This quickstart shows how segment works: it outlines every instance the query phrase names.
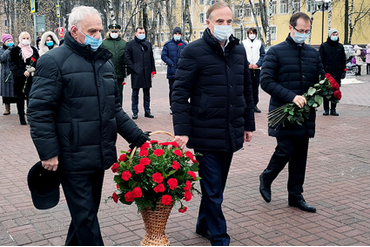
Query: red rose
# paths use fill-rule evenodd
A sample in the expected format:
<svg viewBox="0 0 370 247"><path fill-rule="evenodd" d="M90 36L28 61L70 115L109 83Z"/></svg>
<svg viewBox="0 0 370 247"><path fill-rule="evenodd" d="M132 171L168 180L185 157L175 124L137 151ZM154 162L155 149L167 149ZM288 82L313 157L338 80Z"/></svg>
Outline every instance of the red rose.
<svg viewBox="0 0 370 247"><path fill-rule="evenodd" d="M186 156L192 160L194 159L194 158L193 154L189 151L188 150L185 154Z"/></svg>
<svg viewBox="0 0 370 247"><path fill-rule="evenodd" d="M342 96L341 91L338 90L334 92L334 97L339 100L343 97Z"/></svg>
<svg viewBox="0 0 370 247"><path fill-rule="evenodd" d="M139 156L148 156L148 150L146 149L141 149L139 153Z"/></svg>
<svg viewBox="0 0 370 247"><path fill-rule="evenodd" d="M171 142L171 145L174 147L178 147L180 145L176 142Z"/></svg>
<svg viewBox="0 0 370 247"><path fill-rule="evenodd" d="M191 182L190 181L186 181L185 185L186 184L185 188L184 186L184 191L190 191L190 190L192 186Z"/></svg>
<svg viewBox="0 0 370 247"><path fill-rule="evenodd" d="M161 173L157 172L153 174L152 177L154 182L161 183L163 182L163 177Z"/></svg>
<svg viewBox="0 0 370 247"><path fill-rule="evenodd" d="M133 202L134 200L134 193L132 192L127 192L124 197L126 198L124 199L128 202Z"/></svg>
<svg viewBox="0 0 370 247"><path fill-rule="evenodd" d="M121 162L126 160L127 156L126 154L122 154L119 158L119 159L117 160Z"/></svg>
<svg viewBox="0 0 370 247"><path fill-rule="evenodd" d="M118 168L120 167L118 163L114 163L111 168L112 172L114 173L118 172Z"/></svg>
<svg viewBox="0 0 370 247"><path fill-rule="evenodd" d="M172 197L169 195L163 195L161 201L163 205L170 205L172 201Z"/></svg>
<svg viewBox="0 0 370 247"><path fill-rule="evenodd" d="M33 57L31 57L31 60L34 62L37 60Z"/></svg>
<svg viewBox="0 0 370 247"><path fill-rule="evenodd" d="M125 84L126 86L126 82L122 82L123 87Z"/></svg>
<svg viewBox="0 0 370 247"><path fill-rule="evenodd" d="M173 161L172 166L172 167L174 170L178 170L182 167L180 165L177 161Z"/></svg>
<svg viewBox="0 0 370 247"><path fill-rule="evenodd" d="M143 149L147 149L150 148L150 144L146 142L139 148Z"/></svg>
<svg viewBox="0 0 370 247"><path fill-rule="evenodd" d="M188 171L188 174L192 177L193 177L194 180L196 180L196 174L192 171Z"/></svg>
<svg viewBox="0 0 370 247"><path fill-rule="evenodd" d="M160 149L157 149L152 152L158 157L164 154L164 150Z"/></svg>
<svg viewBox="0 0 370 247"><path fill-rule="evenodd" d="M188 191L185 191L184 196L185 201L190 201L192 198L192 193Z"/></svg>
<svg viewBox="0 0 370 247"><path fill-rule="evenodd" d="M145 170L145 166L141 164L137 164L139 165L134 166L134 170L136 174L140 174L141 173Z"/></svg>
<svg viewBox="0 0 370 247"><path fill-rule="evenodd" d="M119 184L116 184L117 189L121 189L120 188Z"/></svg>
<svg viewBox="0 0 370 247"><path fill-rule="evenodd" d="M124 181L128 181L131 177L133 175L128 171L124 171L121 176L121 177Z"/></svg>
<svg viewBox="0 0 370 247"><path fill-rule="evenodd" d="M154 186L154 191L157 193L166 191L165 190L165 186L161 183L162 184L158 184L155 188Z"/></svg>
<svg viewBox="0 0 370 247"><path fill-rule="evenodd" d="M132 192L133 192L133 196L134 198L138 198L142 197L142 191L140 187L135 187Z"/></svg>
<svg viewBox="0 0 370 247"><path fill-rule="evenodd" d="M115 200L113 201L117 203L118 201L118 197L115 191L112 196L112 199Z"/></svg>
<svg viewBox="0 0 370 247"><path fill-rule="evenodd" d="M140 164L144 165L145 167L145 165L149 165L151 161L150 160L149 158L143 158L140 160Z"/></svg>
<svg viewBox="0 0 370 247"><path fill-rule="evenodd" d="M174 154L180 157L183 157L182 152L179 150L177 149L173 151Z"/></svg>
<svg viewBox="0 0 370 247"><path fill-rule="evenodd" d="M170 178L167 182L167 183L170 187L171 190L173 190L177 188L178 184L178 183L177 179L173 178Z"/></svg>
<svg viewBox="0 0 370 247"><path fill-rule="evenodd" d="M183 206L178 210L180 213L185 213L187 211L187 207Z"/></svg>
<svg viewBox="0 0 370 247"><path fill-rule="evenodd" d="M157 144L159 142L156 140L151 140L150 143L153 144Z"/></svg>
<svg viewBox="0 0 370 247"><path fill-rule="evenodd" d="M184 44L180 43L179 42L178 46L182 46Z"/></svg>
<svg viewBox="0 0 370 247"><path fill-rule="evenodd" d="M162 142L164 143L159 143L159 145L167 146L170 145L170 142Z"/></svg>

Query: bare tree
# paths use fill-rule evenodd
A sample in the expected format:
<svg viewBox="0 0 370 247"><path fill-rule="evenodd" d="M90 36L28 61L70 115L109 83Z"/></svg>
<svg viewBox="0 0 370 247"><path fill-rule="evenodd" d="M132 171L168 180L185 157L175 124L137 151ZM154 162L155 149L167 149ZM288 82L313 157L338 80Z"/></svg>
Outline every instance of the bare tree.
<svg viewBox="0 0 370 247"><path fill-rule="evenodd" d="M355 8L354 4L354 0L351 0L351 3L349 7L349 39L348 43L351 45L353 32L355 28L357 23L363 19L364 17L368 17L370 10L370 2L368 1L362 0L361 3L358 8Z"/></svg>

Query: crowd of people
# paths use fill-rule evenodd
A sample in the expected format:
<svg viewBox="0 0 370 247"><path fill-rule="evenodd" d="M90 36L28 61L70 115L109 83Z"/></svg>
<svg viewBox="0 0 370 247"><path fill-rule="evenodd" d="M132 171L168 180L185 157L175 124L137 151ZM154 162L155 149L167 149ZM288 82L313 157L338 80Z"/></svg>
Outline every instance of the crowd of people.
<svg viewBox="0 0 370 247"><path fill-rule="evenodd" d="M138 119L139 107L139 90L143 91L144 117L154 118L150 106L150 90L153 78L156 74L152 45L146 38L146 30L140 26L136 28L134 38L128 42L123 39L120 24L110 24L104 40L101 33L103 29L100 13L94 7L80 6L73 8L69 18L69 26L62 46L54 32L45 32L37 42L37 48L31 46L31 35L26 32L20 33L17 44L10 34L2 34L3 46L0 50L1 66L1 94L5 108L4 115L10 115L10 103L16 103L21 125L26 125L25 104L32 137L43 167L47 170L58 172L72 219L65 245L103 245L97 216L101 199L104 173L117 159L115 142L119 133L132 147L139 147L149 139L148 133L141 130L133 120ZM167 66L167 76L169 87L169 111L173 117L174 139L181 148L188 147L203 155L198 157L200 181L202 195L195 232L209 239L212 245L230 245L230 239L222 209L223 195L234 152L240 150L245 142L251 142L255 125L254 114L262 111L257 107L259 86L271 96L269 110L277 109L287 103L293 103L302 109L307 103L304 93L329 72L339 84L345 76L345 56L343 46L339 41L337 29L330 29L327 41L320 46L319 52L305 43L311 29L312 20L306 13L298 12L292 15L288 24L289 34L283 42L270 48L267 54L255 28L249 28L247 38L241 42L232 35L233 12L229 4L221 1L211 6L206 13L206 28L202 38L188 44L182 38L181 27L174 27L171 39L164 44L161 57ZM288 163L289 169L287 186L289 206L308 212L316 213L316 208L308 204L302 195L308 153L309 139L314 137L316 110L312 109L308 118L303 125L289 124L268 129L268 134L276 139L277 145L266 168L260 175L260 194L268 204L272 199L271 184ZM131 105L132 117L122 110L123 89L127 75L131 75ZM324 100L324 114L338 116L336 105ZM370 56L370 43L368 47L367 70L369 74Z"/></svg>

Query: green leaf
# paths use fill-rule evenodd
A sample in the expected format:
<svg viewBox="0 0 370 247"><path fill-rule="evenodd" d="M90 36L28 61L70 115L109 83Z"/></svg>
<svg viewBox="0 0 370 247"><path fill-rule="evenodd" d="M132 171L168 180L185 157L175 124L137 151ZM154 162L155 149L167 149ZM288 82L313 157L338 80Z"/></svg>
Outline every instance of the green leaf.
<svg viewBox="0 0 370 247"><path fill-rule="evenodd" d="M311 87L310 87L307 93L308 95L313 96L317 90L315 88Z"/></svg>
<svg viewBox="0 0 370 247"><path fill-rule="evenodd" d="M323 97L319 95L315 95L315 100L317 103L319 107L321 105L323 101Z"/></svg>

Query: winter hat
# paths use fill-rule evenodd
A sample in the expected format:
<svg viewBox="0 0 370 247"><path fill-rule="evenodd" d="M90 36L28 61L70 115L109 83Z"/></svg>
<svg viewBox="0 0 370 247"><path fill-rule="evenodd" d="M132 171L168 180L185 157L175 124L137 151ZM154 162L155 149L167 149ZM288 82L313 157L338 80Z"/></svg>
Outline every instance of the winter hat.
<svg viewBox="0 0 370 247"><path fill-rule="evenodd" d="M9 34L5 34L5 32L2 36L2 41L4 44L7 40L12 39L14 38Z"/></svg>
<svg viewBox="0 0 370 247"><path fill-rule="evenodd" d="M330 38L332 34L336 32L339 34L338 30L334 28L333 28L329 30L328 35Z"/></svg>
<svg viewBox="0 0 370 247"><path fill-rule="evenodd" d="M181 28L179 27L175 27L173 30L173 34L178 33L182 34Z"/></svg>

